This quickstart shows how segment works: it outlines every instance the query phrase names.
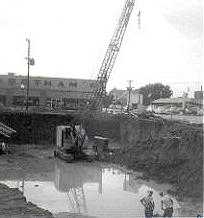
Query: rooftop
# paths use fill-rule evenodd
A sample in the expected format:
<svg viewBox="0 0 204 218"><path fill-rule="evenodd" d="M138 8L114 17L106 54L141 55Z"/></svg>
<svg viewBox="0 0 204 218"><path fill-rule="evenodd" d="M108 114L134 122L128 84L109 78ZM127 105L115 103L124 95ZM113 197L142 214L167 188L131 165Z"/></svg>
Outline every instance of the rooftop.
<svg viewBox="0 0 204 218"><path fill-rule="evenodd" d="M177 104L185 102L183 101L188 102L195 102L195 99L193 98L187 98L180 97L176 98L163 98L155 100L151 103L156 104L166 104L164 103L169 104Z"/></svg>

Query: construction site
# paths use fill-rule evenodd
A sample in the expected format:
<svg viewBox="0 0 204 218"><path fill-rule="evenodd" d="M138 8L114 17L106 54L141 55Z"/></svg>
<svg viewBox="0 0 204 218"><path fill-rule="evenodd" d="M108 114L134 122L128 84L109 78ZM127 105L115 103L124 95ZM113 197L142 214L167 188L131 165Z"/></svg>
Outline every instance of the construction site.
<svg viewBox="0 0 204 218"><path fill-rule="evenodd" d="M0 159L0 218L110 218L123 218L144 217L144 208L140 201L148 191L152 190L154 202L154 213L152 217L163 217L160 192L165 192L173 201L173 217L203 217L203 123L197 123L171 119L166 119L153 113L145 111L134 113L128 107L126 113L114 114L102 110L102 103L106 95L108 82L121 46L135 2L135 0L126 0L116 29L109 44L95 81L87 81L91 83L91 91L87 95L88 102L81 100L80 107L76 110L49 111L31 108L29 104L30 97L29 88L29 67L34 63L30 55L30 43L28 39L28 55L27 59L28 71L25 109L20 108L13 110L0 109L0 132L1 136ZM75 81L70 80L72 86L76 86ZM140 10L138 16L140 20ZM49 99L53 105L51 97Z"/></svg>

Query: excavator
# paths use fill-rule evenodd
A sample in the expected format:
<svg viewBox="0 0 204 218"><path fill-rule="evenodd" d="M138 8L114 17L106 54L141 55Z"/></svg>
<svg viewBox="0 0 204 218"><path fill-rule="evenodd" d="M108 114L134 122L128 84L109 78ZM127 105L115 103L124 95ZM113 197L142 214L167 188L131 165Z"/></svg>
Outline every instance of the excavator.
<svg viewBox="0 0 204 218"><path fill-rule="evenodd" d="M126 29L136 0L126 0L120 17L116 28L109 44L103 60L98 74L97 79L93 88L92 94L90 97L89 104L83 110L83 114L90 114L94 111L101 110L102 106L102 101L106 94L106 89L107 83L115 63L117 56L119 52ZM92 147L95 149L89 149L83 146L85 137L83 132L83 128L79 126L78 131L75 126L70 125L68 126L57 126L57 147L54 152L54 156L57 156L69 162L78 159L83 159L92 160L94 157L99 155L99 151L107 151L108 139L98 136L95 137L96 144Z"/></svg>

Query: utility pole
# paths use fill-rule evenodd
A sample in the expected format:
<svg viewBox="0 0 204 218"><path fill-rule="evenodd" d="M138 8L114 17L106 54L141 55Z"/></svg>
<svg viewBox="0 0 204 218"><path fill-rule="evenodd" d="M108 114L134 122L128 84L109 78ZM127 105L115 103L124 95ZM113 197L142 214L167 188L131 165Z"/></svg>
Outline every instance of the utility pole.
<svg viewBox="0 0 204 218"><path fill-rule="evenodd" d="M30 74L29 76L30 72L30 65L34 65L35 63L34 58L30 58L30 39L26 38L26 40L28 44L27 57L25 58L27 61L27 83L26 98L26 112L28 112L29 100L29 96L30 82L29 84L30 80L29 82L30 78Z"/></svg>
<svg viewBox="0 0 204 218"><path fill-rule="evenodd" d="M127 81L129 82L129 86L127 87L128 93L128 101L127 110L129 114L130 107L131 93L133 88L132 85L132 80Z"/></svg>
<svg viewBox="0 0 204 218"><path fill-rule="evenodd" d="M26 112L28 112L29 97L29 75L30 71L29 73L30 69L30 39L27 38L26 40L28 44L27 59L27 85L26 100Z"/></svg>
<svg viewBox="0 0 204 218"><path fill-rule="evenodd" d="M137 13L138 19L138 29L141 29L141 11L139 9L138 15Z"/></svg>

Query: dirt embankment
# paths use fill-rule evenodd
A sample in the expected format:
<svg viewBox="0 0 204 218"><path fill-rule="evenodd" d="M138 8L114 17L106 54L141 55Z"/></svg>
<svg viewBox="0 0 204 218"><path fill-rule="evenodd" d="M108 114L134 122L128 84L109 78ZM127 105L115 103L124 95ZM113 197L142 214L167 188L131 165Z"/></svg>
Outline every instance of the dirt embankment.
<svg viewBox="0 0 204 218"><path fill-rule="evenodd" d="M0 121L16 130L17 132L8 142L11 144L26 144L24 143L33 144L53 145L55 144L56 132L56 126L61 125L65 125L69 123L73 118L73 116L68 114L67 115L55 114L38 114L32 113L34 114L18 113L9 113L5 112L5 113L1 112L3 113L0 113Z"/></svg>
<svg viewBox="0 0 204 218"><path fill-rule="evenodd" d="M167 182L175 185L174 194L181 198L186 197L192 197L203 203L203 125L193 124L155 118L143 119L136 118L136 119L118 117L108 121L105 117L102 121L97 119L89 120L87 126L92 135L97 134L116 139L122 148L116 152L115 152L111 160L112 162L123 165L131 169L143 171L145 176L153 178L162 182ZM94 132L92 131L98 129Z"/></svg>
<svg viewBox="0 0 204 218"><path fill-rule="evenodd" d="M113 139L121 146L121 149L113 155L112 161L126 166L132 169L145 171L145 174L161 181L173 183L176 188L174 192L181 197L186 196L194 197L198 199L202 199L203 187L203 125L191 124L168 120L141 117L139 118L123 117L103 114L92 114L92 117L85 117L80 118L84 125L90 138L95 135L99 135ZM17 130L17 135L12 139L17 143L54 144L56 135L55 132L56 126L66 124L74 118L69 115L44 115L34 114L27 116L24 114L7 114L0 114L1 121Z"/></svg>
<svg viewBox="0 0 204 218"><path fill-rule="evenodd" d="M125 145L122 150L115 155L113 161L115 162L119 162L133 169L145 171L145 175L150 176L163 182L168 182L173 184L175 188L175 194L182 198L185 196L192 197L202 201L203 195L203 130L202 126L186 124L176 122L166 121L163 123L159 123L137 122L126 122L121 125L121 139Z"/></svg>
<svg viewBox="0 0 204 218"><path fill-rule="evenodd" d="M23 196L22 192L15 188L10 188L4 184L0 184L0 217L5 218L13 217L30 218L38 217L43 218L53 218L52 214L48 211L38 207L32 203L30 202L26 202L26 198Z"/></svg>
<svg viewBox="0 0 204 218"><path fill-rule="evenodd" d="M34 180L39 177L47 179L48 172L52 172L53 168L52 159L48 162L43 154L43 150L34 149L30 146L29 151L27 146L22 146L18 145L12 147L11 154L5 155L0 155L0 175L1 181L19 181L19 186L21 180L21 185L17 188L11 188L4 184L0 182L0 218L38 218L53 218L54 216L48 211L39 207L32 203L27 201L27 200L23 193L24 187L24 183L27 179ZM33 153L36 157L32 155Z"/></svg>

